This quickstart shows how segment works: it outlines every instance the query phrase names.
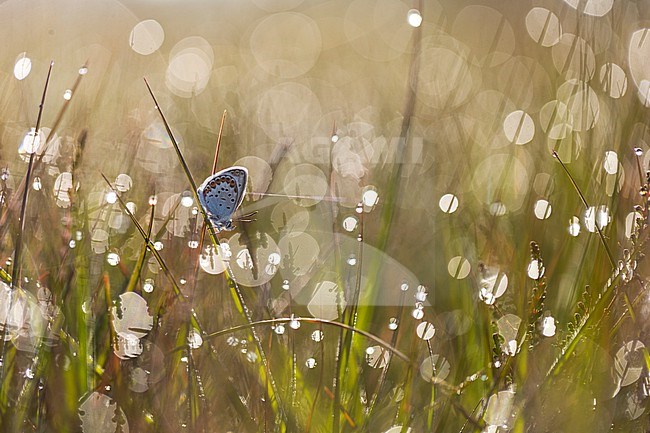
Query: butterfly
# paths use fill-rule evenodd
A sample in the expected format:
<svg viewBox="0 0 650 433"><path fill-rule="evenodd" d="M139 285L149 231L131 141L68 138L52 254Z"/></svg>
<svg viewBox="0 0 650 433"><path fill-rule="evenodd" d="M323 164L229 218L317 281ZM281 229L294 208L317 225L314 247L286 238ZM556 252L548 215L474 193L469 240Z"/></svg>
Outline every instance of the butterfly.
<svg viewBox="0 0 650 433"><path fill-rule="evenodd" d="M234 229L233 222L233 215L241 204L245 195L248 178L248 171L245 167L237 166L233 166L220 171L206 179L197 190L198 195L200 202L217 231L225 230L230 231ZM245 216L240 220L245 221L250 220L242 219L249 216Z"/></svg>

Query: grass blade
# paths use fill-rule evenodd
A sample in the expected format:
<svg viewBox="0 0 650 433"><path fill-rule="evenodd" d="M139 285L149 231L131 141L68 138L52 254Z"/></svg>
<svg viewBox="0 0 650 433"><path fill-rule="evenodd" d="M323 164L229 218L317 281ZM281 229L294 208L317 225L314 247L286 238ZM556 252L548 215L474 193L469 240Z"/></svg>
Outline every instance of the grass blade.
<svg viewBox="0 0 650 433"><path fill-rule="evenodd" d="M145 77L144 81L157 110L162 120L187 179L190 184L195 201L195 203L200 203L196 183L184 158L178 144L151 88ZM261 382L265 383L266 370L270 375L268 382L270 386L267 392L274 407L277 402L281 404L275 381L267 365L268 361L263 348L260 337L256 333L255 329L251 327L250 332L258 351L262 364L260 371ZM252 314L237 283L232 277L232 271L227 262L225 275L230 286L233 299L236 307L250 324L252 321ZM198 206L199 210L202 214L204 223L208 228L208 232L216 249L221 244L203 206ZM284 409L280 409L280 413L275 415L286 418L287 414Z"/></svg>

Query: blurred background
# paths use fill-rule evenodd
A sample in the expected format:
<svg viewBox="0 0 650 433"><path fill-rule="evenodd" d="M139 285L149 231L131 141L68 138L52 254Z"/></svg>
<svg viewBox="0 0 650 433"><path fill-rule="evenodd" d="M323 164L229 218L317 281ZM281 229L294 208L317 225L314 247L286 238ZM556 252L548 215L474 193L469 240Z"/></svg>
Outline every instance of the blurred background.
<svg viewBox="0 0 650 433"><path fill-rule="evenodd" d="M650 388L648 341L650 306L644 262L650 135L650 0L419 1L377 0L156 0L28 1L8 0L0 3L0 107L1 227L0 264L6 272L0 296L0 328L3 334L0 407L2 431L73 432L283 431L460 432L647 431ZM218 233L220 248L207 235L184 163L197 185L211 174L220 137L217 171L235 165L247 167L250 176L240 213L257 212L254 222L235 222L235 231ZM143 78L149 83L181 152L181 161ZM37 135L39 107L51 61L52 68Z"/></svg>

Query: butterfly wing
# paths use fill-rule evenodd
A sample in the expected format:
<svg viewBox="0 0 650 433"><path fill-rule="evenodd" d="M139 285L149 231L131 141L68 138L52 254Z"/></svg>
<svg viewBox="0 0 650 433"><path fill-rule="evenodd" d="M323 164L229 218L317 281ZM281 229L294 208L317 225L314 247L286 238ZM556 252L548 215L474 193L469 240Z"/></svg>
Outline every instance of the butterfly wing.
<svg viewBox="0 0 650 433"><path fill-rule="evenodd" d="M238 166L234 166L229 169L229 174L231 174L236 183L237 193L236 203L235 210L239 208L239 207L243 201L246 192L248 177L248 170L244 167Z"/></svg>
<svg viewBox="0 0 650 433"><path fill-rule="evenodd" d="M244 197L248 178L248 172L245 167L235 166L220 171L206 179L197 190L201 204L208 213L211 219L219 229L226 227L230 227L232 216L242 202Z"/></svg>

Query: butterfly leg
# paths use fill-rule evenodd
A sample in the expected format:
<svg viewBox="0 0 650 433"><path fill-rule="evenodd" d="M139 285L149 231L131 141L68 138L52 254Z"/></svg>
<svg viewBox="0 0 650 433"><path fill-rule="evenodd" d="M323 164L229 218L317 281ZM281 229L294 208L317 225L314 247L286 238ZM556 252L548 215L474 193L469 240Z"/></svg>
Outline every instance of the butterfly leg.
<svg viewBox="0 0 650 433"><path fill-rule="evenodd" d="M251 222L256 221L256 218L252 218L259 212L257 211L255 211L238 217L234 219L235 221L242 222Z"/></svg>

